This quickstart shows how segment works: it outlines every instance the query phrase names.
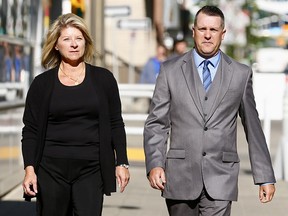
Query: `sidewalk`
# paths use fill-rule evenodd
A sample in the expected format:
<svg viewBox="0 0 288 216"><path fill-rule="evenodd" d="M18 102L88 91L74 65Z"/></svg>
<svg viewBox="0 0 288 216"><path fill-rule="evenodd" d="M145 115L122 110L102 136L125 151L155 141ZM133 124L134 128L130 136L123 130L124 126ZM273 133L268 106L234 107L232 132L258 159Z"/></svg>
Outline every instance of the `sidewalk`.
<svg viewBox="0 0 288 216"><path fill-rule="evenodd" d="M165 204L165 200L160 196L160 192L155 190L151 189L146 177L145 171L144 162L135 162L131 161L131 169L130 167L131 179L129 185L124 193L115 193L110 197L105 197L104 203L103 216L168 216ZM288 215L288 183L278 179L276 186L276 193L272 202L267 204L260 203L258 199L258 186L254 185L250 169L249 156L248 158L247 147L242 128L238 132L238 151L241 161L240 165L241 167L239 175L239 195L238 202L234 202L232 206L232 216L284 216ZM0 216L35 216L35 202L29 203L23 201L22 196L22 190L21 186L18 186L3 198L0 203ZM275 161L275 154L281 135L281 123L277 122L271 125L272 132L271 135L271 148L272 161ZM141 144L139 140L138 141L139 148Z"/></svg>
<svg viewBox="0 0 288 216"><path fill-rule="evenodd" d="M164 199L160 197L160 193L158 191L151 189L145 176L145 171L144 166L130 167L131 178L129 185L124 193L115 193L110 197L105 197L103 213L103 216L148 216L152 215L159 216L168 216ZM261 204L258 200L258 186L254 186L250 172L243 170L242 169L239 178L239 198L238 202L234 202L232 208L232 216L284 216L288 214L288 182L278 181L277 186L277 191L273 202L266 204ZM20 185L10 193L5 196L0 203L0 209L1 215L18 216L34 216L35 202L29 203L22 201L22 189Z"/></svg>

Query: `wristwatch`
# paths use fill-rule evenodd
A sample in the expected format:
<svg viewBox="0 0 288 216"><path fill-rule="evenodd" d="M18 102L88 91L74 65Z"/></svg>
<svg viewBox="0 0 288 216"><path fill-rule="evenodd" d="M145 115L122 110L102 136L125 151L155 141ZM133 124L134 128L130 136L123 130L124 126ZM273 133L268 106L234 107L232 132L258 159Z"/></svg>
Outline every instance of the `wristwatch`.
<svg viewBox="0 0 288 216"><path fill-rule="evenodd" d="M129 168L129 165L125 164L121 164L117 166L123 167L127 169Z"/></svg>

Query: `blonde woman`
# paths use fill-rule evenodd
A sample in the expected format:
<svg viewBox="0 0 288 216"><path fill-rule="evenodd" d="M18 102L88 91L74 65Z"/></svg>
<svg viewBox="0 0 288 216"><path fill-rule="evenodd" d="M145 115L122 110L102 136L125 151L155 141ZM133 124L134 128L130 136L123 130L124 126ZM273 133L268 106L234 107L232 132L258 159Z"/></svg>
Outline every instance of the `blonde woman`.
<svg viewBox="0 0 288 216"><path fill-rule="evenodd" d="M101 215L104 194L109 195L116 190L115 175L121 192L123 192L129 181L129 174L126 147L126 137L123 120L121 114L121 104L117 84L111 72L106 69L90 65L94 51L93 43L83 19L73 14L66 14L60 16L52 25L47 35L42 54L42 66L48 70L37 76L33 81L28 92L23 119L24 125L22 133L22 148L25 171L25 176L23 182L24 195L26 199L36 196L37 200L37 214L43 216L91 216Z"/></svg>

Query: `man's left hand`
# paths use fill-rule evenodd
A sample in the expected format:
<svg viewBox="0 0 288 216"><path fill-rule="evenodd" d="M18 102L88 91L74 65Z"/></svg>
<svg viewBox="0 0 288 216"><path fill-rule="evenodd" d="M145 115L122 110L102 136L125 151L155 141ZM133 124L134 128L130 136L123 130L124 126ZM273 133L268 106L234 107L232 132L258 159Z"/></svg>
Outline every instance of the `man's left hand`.
<svg viewBox="0 0 288 216"><path fill-rule="evenodd" d="M273 198L275 192L275 188L274 184L268 184L266 185L260 185L259 188L259 196L260 202L265 203L270 202Z"/></svg>

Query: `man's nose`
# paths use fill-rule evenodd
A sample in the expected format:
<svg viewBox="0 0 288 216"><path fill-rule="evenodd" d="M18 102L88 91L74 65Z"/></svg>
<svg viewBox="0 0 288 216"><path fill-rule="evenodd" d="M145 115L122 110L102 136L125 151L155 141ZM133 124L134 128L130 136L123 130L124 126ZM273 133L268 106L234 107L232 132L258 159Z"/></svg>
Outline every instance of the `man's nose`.
<svg viewBox="0 0 288 216"><path fill-rule="evenodd" d="M211 33L208 29L206 32L205 30L204 37L207 38L211 38Z"/></svg>

